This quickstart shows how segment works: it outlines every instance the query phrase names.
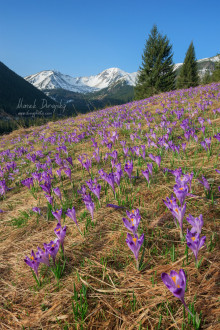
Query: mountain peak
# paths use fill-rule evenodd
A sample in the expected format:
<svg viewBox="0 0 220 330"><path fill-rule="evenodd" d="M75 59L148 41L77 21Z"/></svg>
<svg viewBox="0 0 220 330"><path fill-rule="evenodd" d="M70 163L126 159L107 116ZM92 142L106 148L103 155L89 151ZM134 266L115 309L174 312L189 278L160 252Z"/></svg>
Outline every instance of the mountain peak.
<svg viewBox="0 0 220 330"><path fill-rule="evenodd" d="M118 68L113 67L105 70L98 74L93 76L83 77L77 77L75 78L68 75L65 75L56 70L47 70L25 77L25 79L39 89L43 90L54 89L63 89L68 90L73 92L84 93L92 92L100 90L108 87L112 84L121 79L125 81L129 85L133 86L135 83L134 74L130 74Z"/></svg>

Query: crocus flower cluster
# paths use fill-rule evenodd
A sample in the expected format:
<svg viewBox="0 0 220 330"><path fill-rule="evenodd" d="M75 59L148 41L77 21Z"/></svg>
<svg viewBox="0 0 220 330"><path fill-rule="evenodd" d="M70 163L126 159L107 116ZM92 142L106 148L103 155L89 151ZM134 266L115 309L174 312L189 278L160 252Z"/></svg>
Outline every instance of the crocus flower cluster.
<svg viewBox="0 0 220 330"><path fill-rule="evenodd" d="M49 244L44 243L44 252L39 246L36 255L32 249L31 256L31 257L26 256L24 260L26 264L32 268L38 279L38 270L40 263L43 263L50 267L49 257L51 256L53 260L53 264L55 265L55 259L58 252L60 245L64 253L64 241L67 227L66 226L62 227L60 223L58 222L56 227L54 231L57 237L55 240L51 240Z"/></svg>
<svg viewBox="0 0 220 330"><path fill-rule="evenodd" d="M95 196L99 199L100 199L101 185L97 183L97 179L95 177L94 182L91 178L88 182L87 180L86 183L91 191L92 192L93 192Z"/></svg>
<svg viewBox="0 0 220 330"><path fill-rule="evenodd" d="M180 171L173 172L171 173L175 175L176 184L175 184L173 189L176 196L179 201L180 205L180 207L178 204L176 199L172 196L170 200L167 196L166 200L163 200L164 203L171 212L174 217L174 221L177 227L179 226L180 230L180 236L182 239L183 235L183 219L185 214L186 208L186 203L184 203L185 199L188 194L189 190L187 183L190 183L190 188L191 186L191 182L193 177L193 173L184 175L181 179L182 170Z"/></svg>
<svg viewBox="0 0 220 330"><path fill-rule="evenodd" d="M197 218L198 217L194 218L190 213L189 216L186 218L188 222L192 227L190 231L187 229L186 239L187 241L187 245L193 252L195 257L196 263L196 267L198 264L198 253L201 247L205 244L206 238L206 236L200 237L201 232L203 224L203 218L202 214Z"/></svg>
<svg viewBox="0 0 220 330"><path fill-rule="evenodd" d="M89 193L88 195L86 192L86 188L84 184L81 188L81 190L78 190L78 194L79 192L82 196L82 198L88 211L90 212L92 219L93 221L94 211L94 206L95 208L94 202L93 202L91 197ZM93 185L93 181L92 184L90 180L89 185L89 186Z"/></svg>
<svg viewBox="0 0 220 330"><path fill-rule="evenodd" d="M144 239L144 234L142 234L139 238L137 232L139 223L141 219L139 210L137 208L136 210L132 210L131 212L126 211L126 213L129 219L123 218L123 222L126 228L132 232L133 234L133 238L132 235L129 233L127 233L126 243L133 253L135 257L138 271L139 269L139 260L138 262L139 251L143 243Z"/></svg>

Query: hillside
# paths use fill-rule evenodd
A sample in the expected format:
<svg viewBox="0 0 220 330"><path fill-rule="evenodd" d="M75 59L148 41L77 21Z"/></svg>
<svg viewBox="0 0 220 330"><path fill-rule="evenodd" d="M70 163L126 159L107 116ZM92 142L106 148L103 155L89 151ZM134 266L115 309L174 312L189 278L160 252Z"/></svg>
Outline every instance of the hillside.
<svg viewBox="0 0 220 330"><path fill-rule="evenodd" d="M46 109L45 107L50 105L52 106L57 104L57 102L48 97L42 92L29 83L23 78L18 75L1 62L0 63L0 109L3 108L5 112L17 117L19 116L19 112L27 112L28 110L34 112L38 111L47 112L53 112L50 108ZM25 107L27 105L31 106L29 108ZM1 114L1 118L5 116Z"/></svg>
<svg viewBox="0 0 220 330"><path fill-rule="evenodd" d="M15 131L0 138L0 271L1 305L0 316L2 329L210 329L219 330L220 309L219 300L219 280L220 258L219 252L220 196L220 83L155 95L150 98L108 108L54 123Z"/></svg>

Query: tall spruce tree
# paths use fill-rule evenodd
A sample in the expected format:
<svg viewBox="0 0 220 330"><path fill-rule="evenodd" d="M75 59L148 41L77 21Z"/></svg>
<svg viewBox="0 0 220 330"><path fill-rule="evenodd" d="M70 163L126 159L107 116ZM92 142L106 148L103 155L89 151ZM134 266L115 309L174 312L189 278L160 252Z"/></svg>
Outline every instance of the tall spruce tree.
<svg viewBox="0 0 220 330"><path fill-rule="evenodd" d="M135 94L135 99L143 99L158 93L163 92L169 91L175 89L175 76L173 60L172 46L169 42L167 35L163 36L159 33L156 25L154 25L152 29L148 39L147 39L143 55L142 56L142 64L139 69L137 78L137 82L134 90Z"/></svg>
<svg viewBox="0 0 220 330"><path fill-rule="evenodd" d="M194 87L198 85L199 83L199 79L198 70L193 42L191 42L186 54L183 65L181 67L179 75L177 79L177 88L181 89L185 88Z"/></svg>

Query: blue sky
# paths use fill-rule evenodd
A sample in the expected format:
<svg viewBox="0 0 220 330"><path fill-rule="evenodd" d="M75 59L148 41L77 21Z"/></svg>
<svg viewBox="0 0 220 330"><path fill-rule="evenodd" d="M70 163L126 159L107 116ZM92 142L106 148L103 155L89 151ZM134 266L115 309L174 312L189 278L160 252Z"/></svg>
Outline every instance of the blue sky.
<svg viewBox="0 0 220 330"><path fill-rule="evenodd" d="M0 0L0 60L10 68L20 75L25 76L44 70L55 69L63 73L75 76L83 76L96 74L110 67L118 67L128 72L137 71L141 63L141 58L145 44L153 24L157 24L159 32L166 34L173 46L174 58L174 63L183 62L188 46L193 40L197 59L213 56L220 52L220 23L219 19L220 5L220 0L199 1L195 0L117 0L61 0Z"/></svg>

